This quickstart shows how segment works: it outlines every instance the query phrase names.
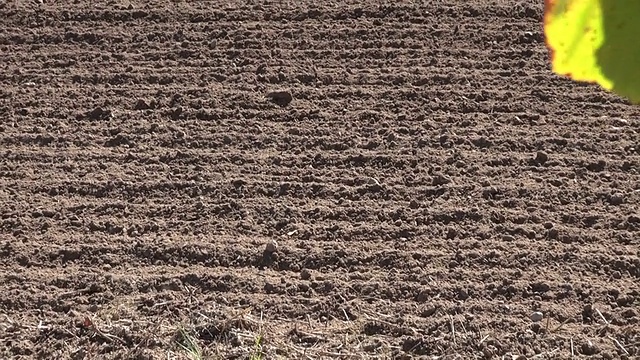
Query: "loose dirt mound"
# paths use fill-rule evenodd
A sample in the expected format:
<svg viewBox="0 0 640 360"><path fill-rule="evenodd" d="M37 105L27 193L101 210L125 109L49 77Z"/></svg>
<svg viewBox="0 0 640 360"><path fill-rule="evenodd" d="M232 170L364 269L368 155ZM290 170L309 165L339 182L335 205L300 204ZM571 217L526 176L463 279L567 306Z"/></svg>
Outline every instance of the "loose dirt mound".
<svg viewBox="0 0 640 360"><path fill-rule="evenodd" d="M0 3L0 275L0 358L184 358L200 347L207 358L408 358L420 355L454 358L570 358L572 352L602 358L633 358L640 355L640 136L639 109L591 85L575 84L550 74L541 26L542 4L445 0L418 5L295 1L246 6L247 2L113 1L46 1L43 5L25 0Z"/></svg>

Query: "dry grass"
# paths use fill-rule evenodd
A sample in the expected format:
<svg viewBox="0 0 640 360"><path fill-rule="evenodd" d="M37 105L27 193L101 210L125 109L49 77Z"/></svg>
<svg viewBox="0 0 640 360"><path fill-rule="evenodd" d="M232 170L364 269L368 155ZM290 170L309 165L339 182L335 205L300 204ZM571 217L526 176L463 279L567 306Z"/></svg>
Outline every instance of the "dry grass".
<svg viewBox="0 0 640 360"><path fill-rule="evenodd" d="M202 360L203 353L201 348L196 337L192 334L184 329L179 329L179 338L177 342L178 346L182 348L190 360Z"/></svg>
<svg viewBox="0 0 640 360"><path fill-rule="evenodd" d="M617 349L617 354L630 356L637 353L638 342L632 340L635 333L630 329L631 337L625 340L619 331L615 337L605 332L613 324L599 310L593 310L601 324L593 324L592 328L602 333L598 338L586 339L580 333L580 326L565 321L553 323L548 315L536 334L531 333L527 339L534 344L549 341L559 346L525 357L509 348L506 354L502 346L507 340L483 329L466 314L447 314L437 309L431 316L431 328L417 324L425 319L413 318L409 315L395 316L360 309L350 312L342 311L343 316L322 321L309 317L302 319L267 318L251 309L239 309L219 304L208 306L181 303L182 307L165 309L179 312L173 322L163 309L168 303L158 302L149 309L161 311L163 320L156 322L141 319L153 319L137 313L135 301L116 303L91 315L77 314L73 324L51 324L46 321L30 326L0 314L0 333L16 338L28 333L53 334L67 333L65 357L92 357L107 348L113 353L129 358L153 358L194 360L215 359L385 359L427 354L432 359L488 359L492 358L525 359L575 358L582 355L585 340L591 341L600 348ZM523 328L513 330L527 335L531 330L526 322ZM0 341L7 340L1 334ZM470 356L469 349L475 349Z"/></svg>

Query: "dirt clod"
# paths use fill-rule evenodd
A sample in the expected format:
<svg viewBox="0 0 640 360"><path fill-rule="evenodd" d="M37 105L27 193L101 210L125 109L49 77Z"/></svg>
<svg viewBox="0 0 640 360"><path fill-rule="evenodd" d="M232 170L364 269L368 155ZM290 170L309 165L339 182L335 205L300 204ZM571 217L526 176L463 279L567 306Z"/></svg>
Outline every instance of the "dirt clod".
<svg viewBox="0 0 640 360"><path fill-rule="evenodd" d="M310 271L307 269L302 269L301 272L300 276L302 280L307 280L311 279L312 275Z"/></svg>
<svg viewBox="0 0 640 360"><path fill-rule="evenodd" d="M267 98L268 98L273 102L282 107L288 106L291 102L292 102L293 98L292 94L288 91L274 91L267 94Z"/></svg>
<svg viewBox="0 0 640 360"><path fill-rule="evenodd" d="M536 153L535 162L541 165L542 165L546 163L548 161L549 157L547 153L540 151Z"/></svg>
<svg viewBox="0 0 640 360"><path fill-rule="evenodd" d="M92 120L104 120L109 119L112 115L112 114L110 110L101 108L102 107L97 107L86 114L87 117Z"/></svg>
<svg viewBox="0 0 640 360"><path fill-rule="evenodd" d="M588 341L582 344L580 348L580 352L585 355L594 355L598 353L599 351L598 347L594 345L592 341L588 339Z"/></svg>
<svg viewBox="0 0 640 360"><path fill-rule="evenodd" d="M445 185L451 183L452 179L442 174L436 174L435 176L434 174L432 181L432 185L436 186Z"/></svg>
<svg viewBox="0 0 640 360"><path fill-rule="evenodd" d="M609 196L609 200L610 204L615 205L620 205L624 203L625 196L623 194L619 193L615 193Z"/></svg>
<svg viewBox="0 0 640 360"><path fill-rule="evenodd" d="M146 110L151 108L150 104L145 100L143 99L139 99L136 103L134 107L135 110Z"/></svg>

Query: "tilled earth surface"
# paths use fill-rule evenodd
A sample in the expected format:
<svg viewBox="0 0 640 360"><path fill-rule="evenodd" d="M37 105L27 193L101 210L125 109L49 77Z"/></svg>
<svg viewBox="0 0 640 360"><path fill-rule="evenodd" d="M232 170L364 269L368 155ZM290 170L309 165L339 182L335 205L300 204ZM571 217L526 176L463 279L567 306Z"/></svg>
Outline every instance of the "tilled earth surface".
<svg viewBox="0 0 640 360"><path fill-rule="evenodd" d="M573 83L550 73L541 25L542 2L451 0L415 3L278 1L274 2L88 1L21 1L0 2L0 358L146 359L187 358L200 350L204 358L409 358L518 359L587 357L613 359L640 357L640 109L594 86Z"/></svg>

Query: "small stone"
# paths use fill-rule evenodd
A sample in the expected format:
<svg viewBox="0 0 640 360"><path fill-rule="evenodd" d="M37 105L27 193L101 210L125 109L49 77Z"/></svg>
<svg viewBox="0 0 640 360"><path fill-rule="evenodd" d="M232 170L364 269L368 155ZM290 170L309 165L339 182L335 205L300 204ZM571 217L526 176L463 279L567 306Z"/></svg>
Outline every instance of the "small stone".
<svg viewBox="0 0 640 360"><path fill-rule="evenodd" d="M420 316L425 318L433 316L438 310L440 308L437 306L433 306L433 305L424 309L420 314Z"/></svg>
<svg viewBox="0 0 640 360"><path fill-rule="evenodd" d="M538 151L535 158L536 163L537 163L541 165L547 162L548 160L548 156L545 152L539 151Z"/></svg>
<svg viewBox="0 0 640 360"><path fill-rule="evenodd" d="M397 140L397 136L392 132L387 135L386 139L388 142L392 142Z"/></svg>
<svg viewBox="0 0 640 360"><path fill-rule="evenodd" d="M547 284L543 282L535 282L530 284L531 288L534 293L543 293L547 292L551 289L550 285Z"/></svg>
<svg viewBox="0 0 640 360"><path fill-rule="evenodd" d="M638 317L638 312L632 308L627 308L629 309L624 310L621 314L623 317L629 319Z"/></svg>
<svg viewBox="0 0 640 360"><path fill-rule="evenodd" d="M139 99L136 103L134 107L135 110L145 110L150 109L150 105L143 99Z"/></svg>
<svg viewBox="0 0 640 360"><path fill-rule="evenodd" d="M291 93L287 91L274 91L267 94L267 98L268 98L273 102L282 107L284 107L290 104L293 99L293 97Z"/></svg>
<svg viewBox="0 0 640 360"><path fill-rule="evenodd" d="M274 284L267 282L266 282L264 286L264 291L268 294L277 292L277 288Z"/></svg>
<svg viewBox="0 0 640 360"><path fill-rule="evenodd" d="M275 240L271 240L271 241L267 243L265 247L265 251L269 253L273 253L277 251L277 243Z"/></svg>
<svg viewBox="0 0 640 360"><path fill-rule="evenodd" d="M111 111L107 109L103 109L99 107L96 108L92 110L85 114L87 115L85 116L92 120L104 120L108 119L112 116L112 112Z"/></svg>
<svg viewBox="0 0 640 360"><path fill-rule="evenodd" d="M247 184L245 180L241 179L234 179L236 180L232 180L231 184L236 188L239 188L246 185Z"/></svg>
<svg viewBox="0 0 640 360"><path fill-rule="evenodd" d="M533 322L538 322L542 321L542 320L544 316L542 312L533 312L530 317Z"/></svg>
<svg viewBox="0 0 640 360"><path fill-rule="evenodd" d="M302 280L309 280L311 278L311 274L309 270L307 269L303 269L300 274Z"/></svg>
<svg viewBox="0 0 640 360"><path fill-rule="evenodd" d="M620 193L616 193L609 196L609 200L610 204L615 205L620 205L624 203L624 195Z"/></svg>
<svg viewBox="0 0 640 360"><path fill-rule="evenodd" d="M506 235L502 235L502 241L508 242L512 242L515 241L515 237L511 235L505 234Z"/></svg>
<svg viewBox="0 0 640 360"><path fill-rule="evenodd" d="M635 301L635 297L630 295L621 295L623 296L619 296L616 300L617 305L620 306L632 306Z"/></svg>
<svg viewBox="0 0 640 360"><path fill-rule="evenodd" d="M600 161L590 163L586 166L589 171L596 172L601 172L605 170L606 166L606 162L603 160L598 160Z"/></svg>
<svg viewBox="0 0 640 360"><path fill-rule="evenodd" d="M171 117L173 120L177 120L183 112L183 108L179 106L178 107L172 110L171 113Z"/></svg>
<svg viewBox="0 0 640 360"><path fill-rule="evenodd" d="M432 181L432 185L434 186L445 185L450 183L451 181L451 179L441 174L437 174L433 177Z"/></svg>
<svg viewBox="0 0 640 360"><path fill-rule="evenodd" d="M598 348L589 340L581 346L581 352L586 355L593 355L599 352Z"/></svg>
<svg viewBox="0 0 640 360"><path fill-rule="evenodd" d="M492 146L492 142L486 138L482 136L481 137L472 139L471 141L476 147L481 148L488 148Z"/></svg>
<svg viewBox="0 0 640 360"><path fill-rule="evenodd" d="M498 188L494 186L489 186L491 187L487 187L482 190L482 197L485 199L494 199L500 195L501 195L501 191Z"/></svg>
<svg viewBox="0 0 640 360"><path fill-rule="evenodd" d="M567 283L563 284L561 284L560 287L561 288L565 290L566 291L571 291L573 290L573 286L571 284Z"/></svg>
<svg viewBox="0 0 640 360"><path fill-rule="evenodd" d="M417 294L416 299L416 301L419 302L425 302L431 297L428 290L422 290Z"/></svg>

